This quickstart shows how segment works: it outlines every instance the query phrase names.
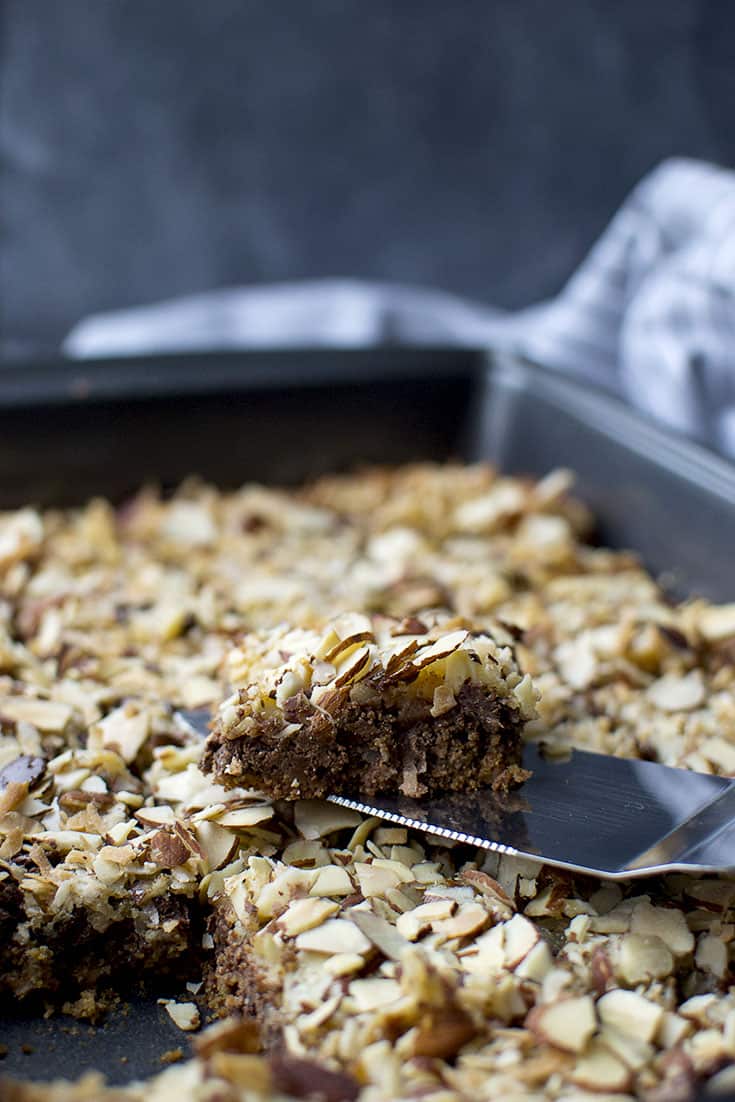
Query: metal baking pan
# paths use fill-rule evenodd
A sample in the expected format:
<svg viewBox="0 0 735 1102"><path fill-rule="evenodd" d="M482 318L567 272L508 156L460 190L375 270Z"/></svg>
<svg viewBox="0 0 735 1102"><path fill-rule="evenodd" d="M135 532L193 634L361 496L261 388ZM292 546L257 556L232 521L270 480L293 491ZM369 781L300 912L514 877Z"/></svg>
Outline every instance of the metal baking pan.
<svg viewBox="0 0 735 1102"><path fill-rule="evenodd" d="M735 599L732 549L735 545L735 468L723 460L642 420L610 397L529 365L481 350L384 349L372 351L296 351L174 356L8 366L0 370L0 506L75 504L97 493L119 501L147 480L170 488L190 473L229 487L251 480L289 484L326 472L372 463L395 463L419 459L489 459L507 472L538 475L557 465L572 467L578 476L577 491L592 507L599 520L599 539L608 546L634 548L676 597L697 593L720 601ZM98 1030L62 1019L34 1019L7 1006L0 1008L0 1042L8 1047L0 1072L29 1078L76 1077L87 1068L103 1068L115 1084L160 1071L162 1053L189 1044L153 1000L136 1001Z"/></svg>

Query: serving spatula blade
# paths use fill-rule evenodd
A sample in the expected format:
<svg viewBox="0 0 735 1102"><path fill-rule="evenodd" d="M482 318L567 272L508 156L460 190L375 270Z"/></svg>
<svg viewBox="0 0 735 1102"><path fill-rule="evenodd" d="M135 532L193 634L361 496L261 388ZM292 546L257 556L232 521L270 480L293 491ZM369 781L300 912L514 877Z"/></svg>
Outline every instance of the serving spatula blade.
<svg viewBox="0 0 735 1102"><path fill-rule="evenodd" d="M524 857L553 866L610 879L641 877L674 870L696 873L724 871L735 868L735 781L644 761L625 759L576 750L563 760L546 757L536 745L528 745L523 764L533 772L531 778L513 793L498 797L489 790L416 800L400 796L328 797L333 803L434 835L500 852Z"/></svg>
<svg viewBox="0 0 735 1102"><path fill-rule="evenodd" d="M655 763L573 750L565 759L546 755L540 745L528 744L524 753L524 766L533 772L529 780L511 794L497 795L488 789L417 800L401 796L328 796L329 802L436 836L606 879L627 879L674 871L702 874L735 870L735 780L673 768ZM184 729L205 738L208 732L209 711L177 711L176 720Z"/></svg>

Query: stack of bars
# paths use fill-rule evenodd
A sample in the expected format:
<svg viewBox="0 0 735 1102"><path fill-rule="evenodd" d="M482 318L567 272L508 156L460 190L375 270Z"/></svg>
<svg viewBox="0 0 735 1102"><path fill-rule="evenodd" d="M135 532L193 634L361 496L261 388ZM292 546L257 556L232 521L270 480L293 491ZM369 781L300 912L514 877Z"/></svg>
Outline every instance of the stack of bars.
<svg viewBox="0 0 735 1102"><path fill-rule="evenodd" d="M735 606L671 602L632 554L591 546L592 517L572 495L570 473L557 470L538 482L500 476L488 466L424 465L330 477L288 492L251 485L229 494L192 481L167 500L147 489L119 510L98 499L80 510L6 513L0 519L0 985L3 996L97 1020L138 982L181 994L165 1006L181 1029L196 1031L192 1056L143 1084L111 1089L95 1074L73 1084L2 1083L2 1099L239 1102L287 1099L454 1102L472 1099L690 1099L706 1079L713 1089L735 1085L735 881L674 875L630 884L608 884L416 834L322 801L330 791L400 791L409 796L489 785L506 792L523 782L522 740L541 739L555 751L573 746L727 775L735 774ZM204 709L215 716L208 740L197 735L186 714Z"/></svg>

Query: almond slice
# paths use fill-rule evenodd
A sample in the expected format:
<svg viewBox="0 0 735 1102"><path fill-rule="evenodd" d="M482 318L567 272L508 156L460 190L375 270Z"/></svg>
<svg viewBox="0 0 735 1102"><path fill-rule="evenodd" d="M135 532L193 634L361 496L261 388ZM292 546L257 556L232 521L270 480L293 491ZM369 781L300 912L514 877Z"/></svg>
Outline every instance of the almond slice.
<svg viewBox="0 0 735 1102"><path fill-rule="evenodd" d="M603 1023L631 1037L647 1042L652 1041L656 1034L663 1016L663 1008L636 992L619 989L615 989L605 994L598 1000L597 1011Z"/></svg>
<svg viewBox="0 0 735 1102"><path fill-rule="evenodd" d="M661 939L675 956L684 956L694 950L694 936L688 927L683 912L674 908L656 907L647 902L640 902L634 907L631 920L631 931L642 936L655 936Z"/></svg>
<svg viewBox="0 0 735 1102"><path fill-rule="evenodd" d="M305 840L317 840L343 829L356 829L363 821L363 817L359 812L315 799L297 800L294 806L294 820L296 828Z"/></svg>
<svg viewBox="0 0 735 1102"><path fill-rule="evenodd" d="M350 913L350 919L383 955L389 959L399 961L409 947L409 943L396 927L392 925L385 919L370 911L354 909Z"/></svg>
<svg viewBox="0 0 735 1102"><path fill-rule="evenodd" d="M432 926L433 922L440 922L451 917L456 908L456 902L451 899L440 899L423 903L400 915L396 921L396 925L401 935L410 941L415 941Z"/></svg>
<svg viewBox="0 0 735 1102"><path fill-rule="evenodd" d="M349 988L349 995L354 1000L355 1008L358 1013L377 1010L398 1000L401 996L401 987L397 981L389 978L375 977L353 980Z"/></svg>
<svg viewBox="0 0 735 1102"><path fill-rule="evenodd" d="M345 612L333 619L330 626L331 630L337 635L340 640L346 640L364 634L372 635L372 624L369 617L361 612Z"/></svg>
<svg viewBox="0 0 735 1102"><path fill-rule="evenodd" d="M504 924L504 958L506 967L512 970L518 966L539 940L540 935L537 929L530 921L520 914L516 914L509 921Z"/></svg>
<svg viewBox="0 0 735 1102"><path fill-rule="evenodd" d="M335 687L339 688L352 683L358 679L360 674L365 673L371 661L372 651L370 646L367 645L358 649L346 659L346 661L339 667L338 674L334 682Z"/></svg>
<svg viewBox="0 0 735 1102"><path fill-rule="evenodd" d="M191 856L191 851L178 834L165 829L160 829L149 839L148 852L151 860L164 869L174 869L185 863Z"/></svg>
<svg viewBox="0 0 735 1102"><path fill-rule="evenodd" d="M18 696L5 698L0 701L0 715L17 722L25 722L31 724L43 732L56 733L63 731L72 715L72 710L69 705L55 701Z"/></svg>
<svg viewBox="0 0 735 1102"><path fill-rule="evenodd" d="M653 1060L655 1051L652 1045L643 1040L609 1025L604 1025L596 1040L633 1071L639 1071Z"/></svg>
<svg viewBox="0 0 735 1102"><path fill-rule="evenodd" d="M133 762L149 734L149 715L144 711L137 712L132 705L123 705L110 713L93 728L93 734L99 735L103 747L118 751L126 764Z"/></svg>
<svg viewBox="0 0 735 1102"><path fill-rule="evenodd" d="M180 1003L172 999L158 999L159 1004L164 1006L169 1016L176 1026L183 1031L194 1031L199 1028L201 1021L199 1010L193 1002Z"/></svg>
<svg viewBox="0 0 735 1102"><path fill-rule="evenodd" d="M316 879L310 891L311 896L327 897L338 896L348 896L354 892L354 886L348 872L344 867L336 865L327 865L318 869Z"/></svg>
<svg viewBox="0 0 735 1102"><path fill-rule="evenodd" d="M135 812L135 817L143 826L159 826L175 822L175 816L172 808L166 804L160 806L144 807Z"/></svg>
<svg viewBox="0 0 735 1102"><path fill-rule="evenodd" d="M405 679L412 680L421 670L437 661L448 657L461 647L470 633L464 629L448 633L429 645L419 646L417 653L411 658L409 662L394 675L396 679Z"/></svg>
<svg viewBox="0 0 735 1102"><path fill-rule="evenodd" d="M724 979L728 971L729 966L728 949L722 938L711 935L705 935L700 938L697 946L695 960L697 967L704 971L709 972L719 979Z"/></svg>
<svg viewBox="0 0 735 1102"><path fill-rule="evenodd" d="M735 603L717 606L709 606L701 609L697 618L697 625L702 634L708 642L720 642L735 635Z"/></svg>
<svg viewBox="0 0 735 1102"><path fill-rule="evenodd" d="M541 983L553 967L553 958L546 940L540 939L515 969L515 975L522 979L534 982Z"/></svg>
<svg viewBox="0 0 735 1102"><path fill-rule="evenodd" d="M466 937L479 932L488 925L490 918L488 911L478 903L474 903L459 909L455 915L437 924L434 929L448 939Z"/></svg>
<svg viewBox="0 0 735 1102"><path fill-rule="evenodd" d="M319 926L339 910L339 905L330 900L310 897L294 900L276 922L277 927L282 930L286 937L294 937Z"/></svg>
<svg viewBox="0 0 735 1102"><path fill-rule="evenodd" d="M530 1029L538 1038L564 1051L580 1053L585 1049L597 1027L593 998L589 995L563 999L556 1002L537 1006L530 1011L526 1018L526 1028Z"/></svg>
<svg viewBox="0 0 735 1102"><path fill-rule="evenodd" d="M222 813L215 817L213 821L223 828L242 829L255 826L273 817L273 809L271 805L257 805L238 808L234 810L227 809Z"/></svg>
<svg viewBox="0 0 735 1102"><path fill-rule="evenodd" d="M295 942L297 948L326 955L345 954L364 954L370 951L372 944L354 923L346 919L332 918L315 928L306 931L298 935Z"/></svg>
<svg viewBox="0 0 735 1102"><path fill-rule="evenodd" d="M395 869L382 867L375 863L355 862L354 868L359 882L361 892L366 899L378 897L384 897L389 890L398 886L403 881L400 875Z"/></svg>
<svg viewBox="0 0 735 1102"><path fill-rule="evenodd" d="M632 1078L630 1069L604 1045L597 1041L593 1041L588 1050L581 1058L568 1076L569 1080L578 1086L594 1092L625 1093L631 1088Z"/></svg>
<svg viewBox="0 0 735 1102"><path fill-rule="evenodd" d="M364 630L350 635L345 638L339 640L323 657L321 661L334 665L341 654L360 643L374 641L373 633L369 630Z"/></svg>
<svg viewBox="0 0 735 1102"><path fill-rule="evenodd" d="M656 936L645 936L638 934L630 934L622 938L616 962L616 971L625 983L631 986L649 982L653 979L662 979L670 975L674 968L674 959L668 947L662 939Z"/></svg>
<svg viewBox="0 0 735 1102"><path fill-rule="evenodd" d="M679 676L672 674L667 674L652 683L647 690L648 698L661 710L667 712L689 711L699 707L705 700L705 688L700 671L694 670L684 676Z"/></svg>
<svg viewBox="0 0 735 1102"><path fill-rule="evenodd" d="M209 872L225 866L233 857L238 845L238 838L232 832L217 824L206 820L195 823L196 836L203 852Z"/></svg>

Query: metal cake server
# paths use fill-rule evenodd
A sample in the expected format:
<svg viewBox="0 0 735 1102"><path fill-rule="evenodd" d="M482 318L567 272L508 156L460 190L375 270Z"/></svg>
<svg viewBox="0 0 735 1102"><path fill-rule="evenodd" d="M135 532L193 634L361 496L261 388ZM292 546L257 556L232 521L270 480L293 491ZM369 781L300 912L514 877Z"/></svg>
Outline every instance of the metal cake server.
<svg viewBox="0 0 735 1102"><path fill-rule="evenodd" d="M490 790L417 800L401 796L381 795L364 798L333 795L327 799L334 804L441 837L607 879L627 879L674 871L699 873L735 870L735 780L696 773L645 761L624 759L577 750L564 759L546 756L538 745L526 745L523 764L533 772L531 778L511 794L497 795ZM180 722L201 735L207 735L208 712L177 713Z"/></svg>
<svg viewBox="0 0 735 1102"><path fill-rule="evenodd" d="M513 793L500 797L487 790L420 800L380 795L366 799L330 796L333 803L449 839L575 871L609 879L627 879L674 871L698 873L735 870L735 781L644 761L625 759L576 750L563 760L545 757L537 745L527 745L523 765L533 771L532 777Z"/></svg>

